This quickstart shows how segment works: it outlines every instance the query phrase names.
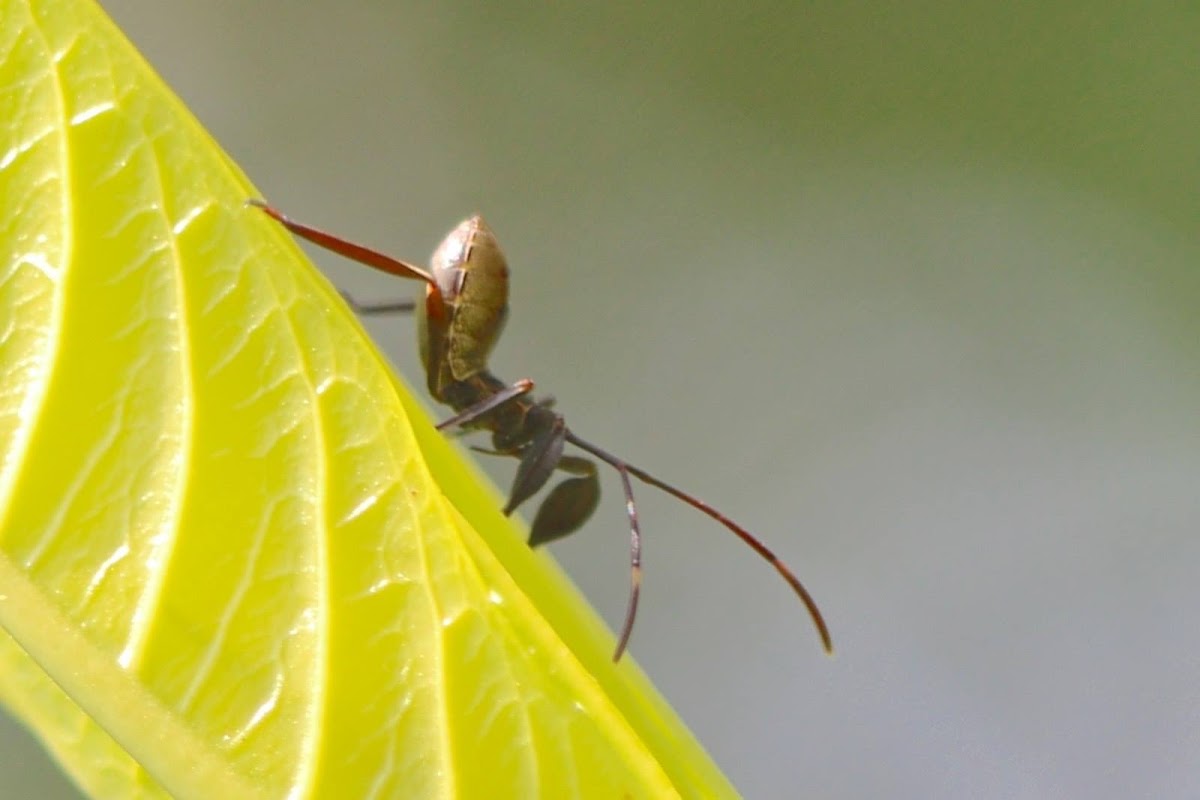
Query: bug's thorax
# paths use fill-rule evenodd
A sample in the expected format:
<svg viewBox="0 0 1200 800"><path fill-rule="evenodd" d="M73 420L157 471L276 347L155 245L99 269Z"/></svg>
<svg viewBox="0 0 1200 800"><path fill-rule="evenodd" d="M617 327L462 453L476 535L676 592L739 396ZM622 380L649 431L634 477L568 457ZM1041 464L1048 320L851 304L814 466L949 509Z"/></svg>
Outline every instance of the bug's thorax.
<svg viewBox="0 0 1200 800"><path fill-rule="evenodd" d="M507 317L508 275L507 263L494 234L480 216L476 215L459 224L441 243L432 256L430 270L434 281L427 291L426 303L419 313L419 330L422 360L426 370L430 392L440 399L449 385L465 380L484 370Z"/></svg>
<svg viewBox="0 0 1200 800"><path fill-rule="evenodd" d="M516 397L464 426L465 428L491 431L494 435L493 445L495 450L507 453L518 451L541 431L550 428L560 416L551 408L552 400L536 400L531 394ZM486 400L509 388L509 384L496 376L488 370L482 370L469 378L445 385L441 401L458 411L462 411Z"/></svg>

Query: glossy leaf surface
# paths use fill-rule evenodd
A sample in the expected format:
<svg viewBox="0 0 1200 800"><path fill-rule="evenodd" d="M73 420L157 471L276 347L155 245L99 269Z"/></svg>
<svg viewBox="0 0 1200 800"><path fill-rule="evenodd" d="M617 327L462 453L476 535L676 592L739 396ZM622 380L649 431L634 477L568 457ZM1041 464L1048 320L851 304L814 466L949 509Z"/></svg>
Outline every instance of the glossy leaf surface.
<svg viewBox="0 0 1200 800"><path fill-rule="evenodd" d="M498 511L500 499L429 425L426 415L395 381L340 299L279 228L243 203L256 192L95 6L82 0L0 1L0 627L0 698L39 735L81 787L97 797L649 797L732 794L732 790L633 666L608 664L612 638L545 557L532 553Z"/></svg>

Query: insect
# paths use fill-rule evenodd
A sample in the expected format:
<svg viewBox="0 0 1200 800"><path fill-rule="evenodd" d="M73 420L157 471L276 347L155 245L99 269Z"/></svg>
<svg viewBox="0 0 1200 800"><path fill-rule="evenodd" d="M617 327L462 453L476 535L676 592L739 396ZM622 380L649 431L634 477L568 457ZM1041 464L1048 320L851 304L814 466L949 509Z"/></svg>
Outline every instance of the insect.
<svg viewBox="0 0 1200 800"><path fill-rule="evenodd" d="M552 400L534 400L530 394L535 384L527 378L508 384L489 372L488 361L508 314L508 265L494 234L478 215L458 225L435 250L428 270L295 221L263 201L248 200L297 236L347 258L392 275L425 282L425 302L405 301L373 305L360 304L343 294L357 313L367 315L416 311L421 358L431 396L457 412L437 426L439 430L457 427L491 431L493 448L482 452L518 458L519 464L504 512L507 516L546 485L556 470L568 475L546 495L534 517L528 544L536 547L572 533L592 516L601 495L595 462L563 452L568 443L614 468L621 478L630 530L630 587L625 616L612 659L618 662L628 645L637 612L642 577L640 528L631 477L657 488L715 519L771 564L806 606L826 651L832 652L831 636L816 603L794 573L764 543L712 506L577 436L552 407Z"/></svg>

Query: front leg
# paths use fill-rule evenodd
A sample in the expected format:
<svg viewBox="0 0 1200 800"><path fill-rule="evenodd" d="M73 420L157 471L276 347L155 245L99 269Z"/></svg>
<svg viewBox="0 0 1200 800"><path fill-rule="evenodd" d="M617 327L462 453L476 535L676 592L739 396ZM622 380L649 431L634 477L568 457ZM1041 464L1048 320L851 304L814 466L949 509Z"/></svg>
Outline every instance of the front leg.
<svg viewBox="0 0 1200 800"><path fill-rule="evenodd" d="M440 431L457 426L465 426L482 416L511 401L531 391L534 387L534 383L528 379L521 379L510 386L468 407L457 414L437 424L436 428Z"/></svg>

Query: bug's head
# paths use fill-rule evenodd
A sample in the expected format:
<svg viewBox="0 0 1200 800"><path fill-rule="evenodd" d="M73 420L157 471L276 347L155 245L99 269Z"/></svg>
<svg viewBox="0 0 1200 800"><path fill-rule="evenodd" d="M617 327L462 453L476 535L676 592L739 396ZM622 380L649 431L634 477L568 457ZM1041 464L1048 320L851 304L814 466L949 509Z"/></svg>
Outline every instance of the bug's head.
<svg viewBox="0 0 1200 800"><path fill-rule="evenodd" d="M443 240L432 256L430 268L434 283L430 288L425 310L429 332L441 335L450 369L456 379L464 379L486 367L487 360L503 328L507 315L508 269L505 257L492 231L479 215L475 215L461 223Z"/></svg>

